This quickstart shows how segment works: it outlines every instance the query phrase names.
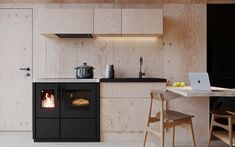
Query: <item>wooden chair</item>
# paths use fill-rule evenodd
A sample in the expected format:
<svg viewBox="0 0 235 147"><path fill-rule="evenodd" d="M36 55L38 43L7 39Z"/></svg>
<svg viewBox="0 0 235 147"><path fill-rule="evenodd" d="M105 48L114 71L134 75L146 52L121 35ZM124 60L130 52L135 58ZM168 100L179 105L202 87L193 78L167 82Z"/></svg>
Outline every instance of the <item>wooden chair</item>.
<svg viewBox="0 0 235 147"><path fill-rule="evenodd" d="M191 133L193 147L196 147L194 135L192 121L192 117L194 116L190 115L184 114L180 112L168 110L165 110L165 108L167 100L166 98L168 93L167 92L157 91L153 91L152 89L151 94L151 99L149 112L146 130L145 131L144 142L143 147L145 147L147 138L147 136L149 132L161 138L161 147L164 147L164 143L165 129L170 128L172 128L172 147L174 147L174 141L175 131L175 127L181 125L189 125ZM160 112L159 112L154 116L152 116L152 112L153 100L155 100L158 102L160 102ZM160 130L158 131L150 127L150 123L156 123L154 122L159 122L160 124Z"/></svg>
<svg viewBox="0 0 235 147"><path fill-rule="evenodd" d="M233 136L233 124L235 124L235 114L234 112L218 110L214 110L216 111L211 111L212 116L211 121L210 131L209 142L209 147L211 141L212 135L221 140L227 144L231 147L235 146L235 136ZM220 123L217 121L215 120L218 118L223 118L228 120L228 125ZM224 129L224 131L213 131L213 127L216 126Z"/></svg>

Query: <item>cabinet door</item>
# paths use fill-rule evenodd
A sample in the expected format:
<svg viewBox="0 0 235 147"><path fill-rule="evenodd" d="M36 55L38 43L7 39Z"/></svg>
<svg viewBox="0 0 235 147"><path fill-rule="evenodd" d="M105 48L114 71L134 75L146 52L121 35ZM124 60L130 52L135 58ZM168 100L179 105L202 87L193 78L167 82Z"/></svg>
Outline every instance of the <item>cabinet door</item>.
<svg viewBox="0 0 235 147"><path fill-rule="evenodd" d="M48 34L59 33L66 33L66 34L70 33L75 34L73 33L85 34L89 34L93 33L93 9L48 9L50 10L46 10L45 15L45 20L44 18L45 24L44 29L42 33Z"/></svg>
<svg viewBox="0 0 235 147"><path fill-rule="evenodd" d="M135 36L136 34L139 35L154 36L159 35L163 33L163 13L162 9L122 9L122 34L123 36L127 36L131 35Z"/></svg>
<svg viewBox="0 0 235 147"><path fill-rule="evenodd" d="M36 139L48 139L59 138L60 136L60 120L58 119L36 119L36 125L37 123L36 132Z"/></svg>
<svg viewBox="0 0 235 147"><path fill-rule="evenodd" d="M41 83L39 84L34 84L35 91L34 96L34 105L36 109L36 118L40 118L51 117L58 118L59 116L59 106L60 92L60 88L58 84Z"/></svg>
<svg viewBox="0 0 235 147"><path fill-rule="evenodd" d="M97 130L96 119L61 119L61 138L65 138L64 139L68 138L72 139L77 138L83 139L96 138L98 133L97 134Z"/></svg>
<svg viewBox="0 0 235 147"><path fill-rule="evenodd" d="M148 83L101 83L100 87L101 105L101 127L101 132L107 134L115 132L140 132L145 130L146 125L147 121L146 116L148 115L149 107L150 102L149 93L153 87L157 90L164 91L166 90L166 83L162 82L150 82ZM153 114L157 111L159 109L154 109ZM153 104L158 107L158 104Z"/></svg>
<svg viewBox="0 0 235 147"><path fill-rule="evenodd" d="M121 36L121 9L95 9L94 12L94 32L96 35L97 36L105 36L109 35L117 36Z"/></svg>

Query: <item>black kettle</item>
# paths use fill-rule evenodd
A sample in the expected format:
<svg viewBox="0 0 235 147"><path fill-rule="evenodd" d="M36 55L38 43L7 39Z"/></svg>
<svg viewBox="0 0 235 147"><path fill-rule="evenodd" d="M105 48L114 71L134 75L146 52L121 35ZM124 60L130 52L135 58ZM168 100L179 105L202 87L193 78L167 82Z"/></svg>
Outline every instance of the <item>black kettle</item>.
<svg viewBox="0 0 235 147"><path fill-rule="evenodd" d="M92 66L87 65L87 63L83 63L83 65L73 68L76 70L76 78L79 79L88 79L93 78L94 74L93 70L96 69Z"/></svg>

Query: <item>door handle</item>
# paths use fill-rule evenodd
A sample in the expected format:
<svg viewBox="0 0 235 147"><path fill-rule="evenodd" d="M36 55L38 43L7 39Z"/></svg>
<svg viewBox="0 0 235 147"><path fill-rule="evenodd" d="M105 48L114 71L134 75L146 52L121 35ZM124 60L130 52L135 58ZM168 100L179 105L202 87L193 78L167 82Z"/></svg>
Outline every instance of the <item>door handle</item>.
<svg viewBox="0 0 235 147"><path fill-rule="evenodd" d="M30 71L30 68L28 67L26 68L19 68L19 70L23 70Z"/></svg>

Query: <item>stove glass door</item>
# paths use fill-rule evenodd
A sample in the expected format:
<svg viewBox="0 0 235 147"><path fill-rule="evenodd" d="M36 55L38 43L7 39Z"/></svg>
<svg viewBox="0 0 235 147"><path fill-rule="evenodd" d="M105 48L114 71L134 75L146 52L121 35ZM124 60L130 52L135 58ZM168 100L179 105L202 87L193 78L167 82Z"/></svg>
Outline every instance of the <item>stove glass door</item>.
<svg viewBox="0 0 235 147"><path fill-rule="evenodd" d="M36 116L39 117L43 117L41 118L48 117L59 117L59 103L60 91L60 87L58 84L44 83L37 83L35 89L35 94L36 94L35 98L37 99L33 100L37 102L35 103L36 107Z"/></svg>
<svg viewBox="0 0 235 147"><path fill-rule="evenodd" d="M63 84L62 87L62 91L61 116L64 117L94 117L95 115L95 111L96 107L95 102L96 104L96 86L93 84L86 84L80 83L82 84Z"/></svg>

